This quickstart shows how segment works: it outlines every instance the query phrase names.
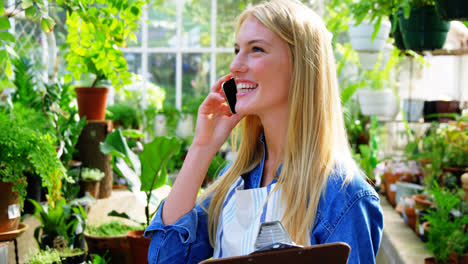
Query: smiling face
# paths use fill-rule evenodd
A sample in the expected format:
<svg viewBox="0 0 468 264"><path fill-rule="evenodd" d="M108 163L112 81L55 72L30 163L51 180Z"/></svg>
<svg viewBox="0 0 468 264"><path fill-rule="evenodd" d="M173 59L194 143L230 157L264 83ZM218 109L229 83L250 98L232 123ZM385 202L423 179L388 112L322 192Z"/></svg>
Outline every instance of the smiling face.
<svg viewBox="0 0 468 264"><path fill-rule="evenodd" d="M242 23L238 32L237 39L235 46L236 55L230 67L231 72L235 78L238 91L237 97L236 112L243 114L251 114L260 116L286 110L288 107L288 94L291 71L291 65L287 43L272 31L266 27L256 18L252 16L248 16Z"/></svg>

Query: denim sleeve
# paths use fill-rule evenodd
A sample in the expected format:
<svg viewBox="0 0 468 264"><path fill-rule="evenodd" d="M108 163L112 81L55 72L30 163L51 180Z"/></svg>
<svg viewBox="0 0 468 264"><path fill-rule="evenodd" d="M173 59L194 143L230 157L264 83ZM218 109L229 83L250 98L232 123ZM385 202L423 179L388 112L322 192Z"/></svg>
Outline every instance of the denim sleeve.
<svg viewBox="0 0 468 264"><path fill-rule="evenodd" d="M145 237L152 237L148 254L148 260L150 264L158 263L161 264L197 263L213 256L213 249L209 241L208 224L208 217L207 213L203 208L208 210L211 199L212 198L205 199L202 205L198 204L189 212L178 220L172 225L164 225L162 219L163 201L151 223L145 231ZM218 178L230 167L231 162L218 173Z"/></svg>
<svg viewBox="0 0 468 264"><path fill-rule="evenodd" d="M357 199L345 209L339 223L338 223L325 243L338 242L345 242L349 244L351 248L348 264L367 263L375 263L376 256L380 245L383 229L383 214L381 210L379 198L374 195L366 195L360 197Z"/></svg>
<svg viewBox="0 0 468 264"><path fill-rule="evenodd" d="M166 263L174 264L183 263L197 263L212 256L213 250L209 242L207 226L208 217L206 212L198 205L172 225L164 225L162 219L163 201L152 222L145 231L145 237L152 237L148 254L148 260L150 264L157 263L163 264ZM208 199L203 205L208 209L209 203Z"/></svg>

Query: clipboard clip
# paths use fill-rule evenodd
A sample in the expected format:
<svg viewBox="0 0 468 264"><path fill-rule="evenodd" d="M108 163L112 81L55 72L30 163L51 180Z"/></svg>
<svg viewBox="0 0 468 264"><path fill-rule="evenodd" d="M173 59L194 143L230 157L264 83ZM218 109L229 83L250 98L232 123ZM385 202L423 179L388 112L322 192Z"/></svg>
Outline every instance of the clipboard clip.
<svg viewBox="0 0 468 264"><path fill-rule="evenodd" d="M296 245L291 239L289 235L280 221L274 221L270 222L265 222L261 224L257 237L255 244L255 250L252 254L260 252L279 249L292 248L301 248L301 246Z"/></svg>

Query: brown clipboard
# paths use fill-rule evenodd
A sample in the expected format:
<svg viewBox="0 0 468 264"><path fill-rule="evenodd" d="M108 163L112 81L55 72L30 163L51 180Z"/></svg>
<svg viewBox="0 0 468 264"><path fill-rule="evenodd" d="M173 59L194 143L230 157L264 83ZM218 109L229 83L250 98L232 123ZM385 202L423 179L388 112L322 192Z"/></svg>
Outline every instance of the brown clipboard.
<svg viewBox="0 0 468 264"><path fill-rule="evenodd" d="M346 264L348 260L350 250L350 246L346 243L342 242L333 242L335 243L330 243L298 248L293 248L273 250L255 253L249 255L207 260L201 262L198 264L305 264L316 263L339 264Z"/></svg>

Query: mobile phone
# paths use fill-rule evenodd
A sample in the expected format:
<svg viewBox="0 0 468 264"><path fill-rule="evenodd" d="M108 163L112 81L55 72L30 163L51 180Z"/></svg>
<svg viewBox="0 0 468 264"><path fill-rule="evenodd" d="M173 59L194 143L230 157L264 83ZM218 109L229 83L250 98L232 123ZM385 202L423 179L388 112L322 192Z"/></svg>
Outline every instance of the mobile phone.
<svg viewBox="0 0 468 264"><path fill-rule="evenodd" d="M237 99L236 100L237 89L236 84L234 78L231 78L231 79L227 81L222 84L222 89L225 97L230 109L231 113L236 114L235 107L235 106Z"/></svg>

